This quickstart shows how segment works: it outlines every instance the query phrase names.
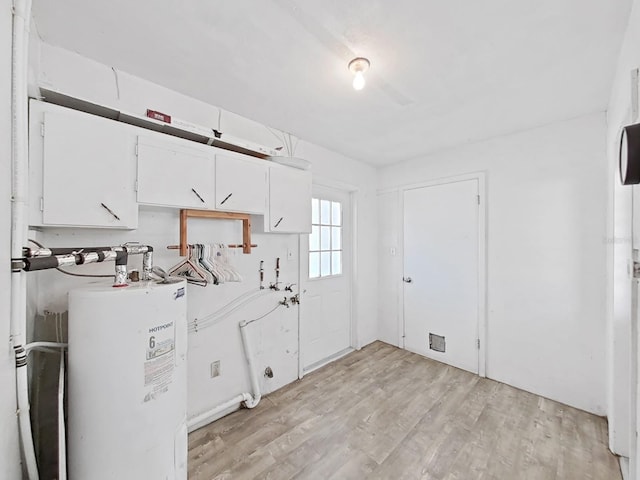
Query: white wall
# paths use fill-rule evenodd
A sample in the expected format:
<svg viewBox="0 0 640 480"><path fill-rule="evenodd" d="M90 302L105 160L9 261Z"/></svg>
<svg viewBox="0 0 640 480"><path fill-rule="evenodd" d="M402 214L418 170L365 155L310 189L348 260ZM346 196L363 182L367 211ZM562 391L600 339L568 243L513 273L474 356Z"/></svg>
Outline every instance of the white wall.
<svg viewBox="0 0 640 480"><path fill-rule="evenodd" d="M634 446L637 426L630 427L639 406L631 401L636 398L637 379L633 375L632 362L637 362L637 351L632 353L632 321L637 322L637 315L632 312L632 295L634 287L627 270L632 259L632 248L640 248L637 232L640 227L640 212L633 211L634 196L637 209L640 197L639 187L625 187L620 185L618 174L618 152L621 128L631 122L631 70L640 67L640 2L634 2L617 67L607 114L607 137L609 202L609 236L613 239L609 253L608 331L609 335L609 380L608 385L610 446L614 452L632 458L632 467L638 464ZM640 471L634 476L632 471L629 478L640 478Z"/></svg>
<svg viewBox="0 0 640 480"><path fill-rule="evenodd" d="M122 111L143 115L148 107L197 124L219 128L226 133L267 145L277 146L282 144L266 126L177 93L142 79L120 72L114 73L111 68L61 49L42 44L39 49L40 60L31 66L40 85L76 97ZM358 346L363 346L377 339L375 307L376 289L375 239L377 214L375 204L376 171L371 167L301 140L295 154L312 162L314 180L354 190L358 208L358 249L356 253L359 288L354 293L358 330ZM193 416L208 410L242 392L249 391L249 382L237 324L239 320L254 318L269 310L284 294L278 293L262 298L215 327L189 336L189 415ZM259 260L265 260L266 281L274 281L275 257L281 257L281 280L286 283L298 283L298 236L254 233L252 240L259 245L250 256L238 253L234 260L245 280L242 284L189 288L189 318L201 317L221 307L241 293L258 286ZM156 264L167 268L178 262L177 252L164 249L168 245L178 243L178 214L176 210L143 207L140 212L139 228L132 232L68 229L46 229L39 239L49 246L113 244L134 240L153 245L156 249ZM273 379L260 378L265 394L296 379L298 372L298 340L297 307L279 310L250 328L250 335L257 357L258 372L270 365L276 374ZM52 272L40 272L38 284L39 295L38 310L60 311L66 309L66 292L80 281ZM238 243L241 233L240 222L201 220L189 220L189 239L191 243L202 242ZM222 376L210 379L210 362L220 359ZM288 249L294 252L294 260L286 261ZM103 272L105 266L93 266Z"/></svg>
<svg viewBox="0 0 640 480"><path fill-rule="evenodd" d="M605 300L606 189L603 180L606 174L605 139L605 117L603 113L584 117L445 151L379 170L380 279L378 289L386 294L379 312L379 329L383 340L396 345L400 334L398 323L401 267L402 259L398 236L400 226L394 218L401 218L394 188L423 181L480 171L487 174L488 242L488 294L487 375L491 378L600 415L606 413ZM398 247L398 255L391 256L390 247Z"/></svg>
<svg viewBox="0 0 640 480"><path fill-rule="evenodd" d="M0 284L0 426L0 478L11 480L21 478L15 396L14 356L10 341L9 317L10 305L10 245L11 219L10 214L11 204L9 200L11 195L11 40L12 4L11 0L1 0L0 5L0 73L0 124L0 174L0 214Z"/></svg>

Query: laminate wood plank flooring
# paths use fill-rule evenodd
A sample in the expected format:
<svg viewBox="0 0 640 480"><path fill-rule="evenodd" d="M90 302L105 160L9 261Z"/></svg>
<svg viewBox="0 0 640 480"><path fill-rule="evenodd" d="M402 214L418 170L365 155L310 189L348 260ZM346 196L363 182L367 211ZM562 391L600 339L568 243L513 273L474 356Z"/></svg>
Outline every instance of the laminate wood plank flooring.
<svg viewBox="0 0 640 480"><path fill-rule="evenodd" d="M423 357L380 342L376 342L312 373L264 398L255 409L238 411L190 434L189 439L189 480L377 479L382 480L422 479L431 480L622 480L618 460L608 449L607 424L605 419Z"/></svg>

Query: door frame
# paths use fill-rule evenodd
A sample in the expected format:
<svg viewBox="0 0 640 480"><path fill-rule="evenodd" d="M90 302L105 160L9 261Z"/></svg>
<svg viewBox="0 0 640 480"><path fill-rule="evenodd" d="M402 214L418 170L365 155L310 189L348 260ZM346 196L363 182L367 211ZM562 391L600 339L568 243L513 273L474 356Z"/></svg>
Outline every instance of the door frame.
<svg viewBox="0 0 640 480"><path fill-rule="evenodd" d="M400 269L404 277L404 202L405 192L419 188L438 186L472 180L477 180L478 184L479 205L478 212L478 316L477 320L479 345L478 352L478 375L486 378L487 334L487 216L486 173L482 171L467 174L438 178L432 180L401 186L399 192L398 207L399 211L398 220L398 240L400 257L402 264ZM404 299L404 283L402 277L397 279L398 291L398 345L405 350L405 322Z"/></svg>
<svg viewBox="0 0 640 480"><path fill-rule="evenodd" d="M359 190L356 186L342 182L314 176L312 182L312 197L314 186L330 188L344 192L349 196L349 205L351 236L349 244L351 250L349 262L350 272L349 318L350 326L350 350L328 358L326 362L317 365L314 370L323 366L353 351L361 348L358 335L357 306L355 299L357 295L357 247L358 236L357 223L357 195ZM312 373L309 371L305 372L303 359L302 344L302 312L304 308L303 291L299 290L302 301L298 309L298 378L302 379L306 373ZM298 257L299 261L298 274L298 284L302 289L303 273L303 263L309 260L301 257L303 236L309 234L299 234L298 239Z"/></svg>

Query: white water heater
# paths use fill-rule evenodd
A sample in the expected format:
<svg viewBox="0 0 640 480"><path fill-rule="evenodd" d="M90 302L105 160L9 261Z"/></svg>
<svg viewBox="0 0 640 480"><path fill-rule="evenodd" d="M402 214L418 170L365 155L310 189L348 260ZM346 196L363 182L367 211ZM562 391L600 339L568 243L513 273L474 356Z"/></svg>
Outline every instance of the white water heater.
<svg viewBox="0 0 640 480"><path fill-rule="evenodd" d="M70 480L187 480L186 379L187 330L186 309L186 283L181 281L176 283L140 282L117 289L108 284L95 284L71 291L69 295L68 402L68 468Z"/></svg>

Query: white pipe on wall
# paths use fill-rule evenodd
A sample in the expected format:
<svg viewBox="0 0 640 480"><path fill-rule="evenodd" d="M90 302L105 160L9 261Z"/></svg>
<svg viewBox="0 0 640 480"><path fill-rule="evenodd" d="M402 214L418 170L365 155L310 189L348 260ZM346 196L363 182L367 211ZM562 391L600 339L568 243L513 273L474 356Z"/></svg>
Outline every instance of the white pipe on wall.
<svg viewBox="0 0 640 480"><path fill-rule="evenodd" d="M244 402L245 402L252 398L249 393L243 393L191 419L187 423L188 431L191 432L218 419L218 416L224 411L237 406Z"/></svg>
<svg viewBox="0 0 640 480"><path fill-rule="evenodd" d="M245 328L249 324L245 321L242 321L239 326L248 367L252 390L252 393L243 393L191 419L187 422L189 433L211 422L217 420L222 412L242 403L248 408L255 408L261 400L261 393L257 375L255 371L253 355Z"/></svg>
<svg viewBox="0 0 640 480"><path fill-rule="evenodd" d="M65 375L65 355L61 353L60 360L59 380L58 389L58 472L59 480L67 480L66 449L66 430L64 414Z"/></svg>
<svg viewBox="0 0 640 480"><path fill-rule="evenodd" d="M11 252L12 260L22 258L22 249L27 239L28 228L27 217L28 195L28 92L27 88L28 58L28 43L31 14L31 0L15 0L13 12L12 41L12 190L11 223ZM26 279L19 266L12 262L10 320L11 337L16 356L16 391L18 410L18 418L23 457L29 480L35 480L39 478L31 428L26 355L24 349L26 326Z"/></svg>
<svg viewBox="0 0 640 480"><path fill-rule="evenodd" d="M16 383L18 410L19 428L25 465L29 480L37 480L39 477L37 464L36 460L29 413L29 401L27 368L25 363L25 365L17 369Z"/></svg>
<svg viewBox="0 0 640 480"><path fill-rule="evenodd" d="M249 399L244 401L247 408L253 408L257 406L261 399L260 387L257 374L255 370L254 358L246 329L248 324L246 320L241 322L239 326L241 334L243 346L245 351L245 356L247 361L253 396Z"/></svg>
<svg viewBox="0 0 640 480"><path fill-rule="evenodd" d="M187 421L189 433L213 421L217 420L222 412L242 403L249 409L255 408L259 403L261 399L261 392L253 354L246 329L248 325L267 316L278 308L278 306L263 316L253 320L244 320L239 323L239 327L248 367L252 391L252 393L243 393Z"/></svg>
<svg viewBox="0 0 640 480"><path fill-rule="evenodd" d="M68 345L67 343L56 342L42 341L34 342L25 345L24 349L27 355L29 354L31 350L54 351L52 352L60 353L55 349L66 349Z"/></svg>
<svg viewBox="0 0 640 480"><path fill-rule="evenodd" d="M252 290L241 295L216 311L201 318L197 318L190 322L189 323L189 332L192 333L214 326L224 320L247 304L252 302L265 295L272 293L272 291L264 289L265 290Z"/></svg>

